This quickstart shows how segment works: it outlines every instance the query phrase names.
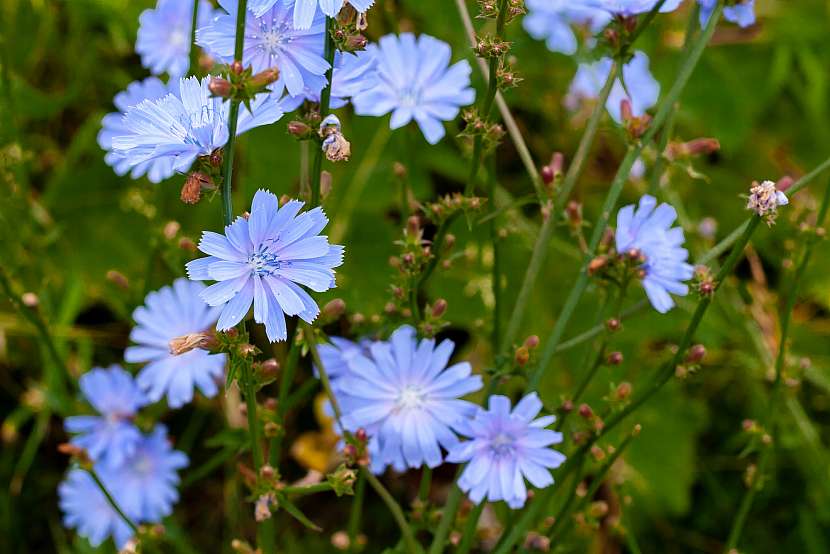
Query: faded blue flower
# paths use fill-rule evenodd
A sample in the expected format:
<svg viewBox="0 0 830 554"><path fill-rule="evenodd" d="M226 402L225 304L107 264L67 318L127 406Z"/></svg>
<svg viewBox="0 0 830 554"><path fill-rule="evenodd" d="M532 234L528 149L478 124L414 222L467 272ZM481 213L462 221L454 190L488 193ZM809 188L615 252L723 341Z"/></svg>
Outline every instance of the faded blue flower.
<svg viewBox="0 0 830 554"><path fill-rule="evenodd" d="M79 536L86 538L93 547L98 547L111 536L120 551L133 535L132 530L110 504L90 475L84 470L75 468L69 471L65 478L58 487L59 506L63 513L63 523L65 527L76 530ZM112 472L102 467L96 467L96 473L121 508L122 494L115 486L117 482ZM137 514L127 513L128 517L137 519Z"/></svg>
<svg viewBox="0 0 830 554"><path fill-rule="evenodd" d="M623 16L631 16L651 11L660 0L584 0L584 3L589 6L605 10L611 14ZM683 0L667 0L659 10L663 13L671 12L677 9Z"/></svg>
<svg viewBox="0 0 830 554"><path fill-rule="evenodd" d="M755 9L755 0L744 0L734 4L724 7L723 15L726 20L735 23L744 28L752 25L756 22ZM705 26L709 19L717 4L717 0L697 0L700 7L700 22L701 26Z"/></svg>
<svg viewBox="0 0 830 554"><path fill-rule="evenodd" d="M208 76L200 81L194 77L180 79L179 96L171 94L156 100L146 100L128 109L123 119L124 132L111 137L114 153L122 157L129 167L160 160L170 163L175 171L186 172L197 157L209 155L216 149L224 146L228 138L228 128L227 123L229 104L221 98L211 96L208 86L212 76ZM255 127L272 123L278 120L283 114L276 97L271 94L259 94L251 103L251 111L241 107L236 134L241 134Z"/></svg>
<svg viewBox="0 0 830 554"><path fill-rule="evenodd" d="M605 106L612 118L618 123L622 123L621 108L622 100L627 99L631 102L632 112L634 116L642 116L651 107L655 105L659 97L660 85L649 70L649 59L645 53L637 50L629 62L623 66L622 76L625 84L618 78L613 86ZM605 57L595 62L580 65L564 100L566 107L575 111L583 100L597 98L611 70L612 62L611 58Z"/></svg>
<svg viewBox="0 0 830 554"><path fill-rule="evenodd" d="M511 402L506 396L494 395L489 398L488 410L479 409L474 418L466 421L460 426L459 433L472 439L459 443L449 451L447 461L457 463L468 462L458 481L458 485L476 505L486 498L491 502L503 500L513 509L521 508L526 501L527 493L525 478L535 487L544 488L552 485L554 481L550 471L563 463L566 457L549 446L562 442L562 434L546 429L556 419L552 416L536 417L542 409L542 404L535 392L524 397L511 411Z"/></svg>
<svg viewBox="0 0 830 554"><path fill-rule="evenodd" d="M462 107L471 104L475 97L475 91L470 86L471 67L465 59L450 66L451 52L448 44L428 35L417 37L409 32L399 35L388 35L381 38L376 51L379 81L377 85L354 96L351 100L358 115L382 116L392 111L390 127L395 130L415 119L428 143L435 144L446 134L442 122L454 119Z"/></svg>
<svg viewBox="0 0 830 554"><path fill-rule="evenodd" d="M79 378L79 386L84 397L98 414L66 417L65 422L66 431L76 435L70 440L73 444L85 449L93 460L109 467L115 467L123 464L126 459L133 455L141 436L139 431L132 421L140 408L148 403L147 399L128 372L115 364L106 369L93 368Z"/></svg>
<svg viewBox="0 0 830 554"><path fill-rule="evenodd" d="M112 141L114 137L129 132L124 122L124 115L131 107L140 103L145 100L157 100L169 94L178 95L178 80L171 80L170 87L156 77L150 77L140 81L132 82L126 89L115 96L114 103L118 111L107 114L102 120L102 128L98 135L98 142L102 149L106 150L105 160L108 165L112 166L117 175L121 176L129 172L132 178L136 179L146 174L150 182L157 183L172 176L175 172L171 158L160 158L135 165L131 165L124 154L113 150Z"/></svg>
<svg viewBox="0 0 830 554"><path fill-rule="evenodd" d="M348 360L349 373L339 378L337 397L343 412L342 424L346 430L354 432L363 427L377 447L372 446L372 470L380 471L389 464L399 471L424 465L433 468L443 463L441 448L449 450L459 442L453 431L460 421L474 413L475 405L459 398L482 388L481 376L472 375L470 363L463 362L447 367L455 343L446 339L436 346L434 339L417 340L414 327L402 326L394 332L388 342L377 342L369 345L370 356L356 353Z"/></svg>
<svg viewBox="0 0 830 554"><path fill-rule="evenodd" d="M212 329L218 319L221 309L209 307L199 295L206 287L202 284L180 277L172 285L148 294L144 305L132 312L136 325L129 336L136 345L125 350L125 361L132 363L147 363L137 376L138 385L145 391L150 401L156 402L166 395L168 404L172 408L178 408L192 400L195 387L207 397L213 397L218 391L216 381L222 377L226 361L226 354L212 354L207 350L196 348L177 355L171 354L171 341L190 335L196 335Z"/></svg>
<svg viewBox="0 0 830 554"><path fill-rule="evenodd" d="M623 253L633 249L638 250L645 258L642 268L644 275L642 283L648 298L654 308L661 313L666 313L675 305L670 293L684 297L688 292L688 286L683 282L693 277L694 269L687 261L689 252L683 247L684 235L681 227L671 227L677 217L676 211L671 205L664 203L658 206L655 198L649 195L643 195L636 210L634 205L625 206L618 212L615 238L617 251Z"/></svg>
<svg viewBox="0 0 830 554"><path fill-rule="evenodd" d="M330 67L324 56L325 18L322 12L317 11L309 28L300 30L293 25L294 0L276 0L270 8L262 10L260 15L251 12L250 6L246 18L243 63L246 67L250 65L255 73L275 67L279 70L279 79L269 87L279 97L286 89L291 96L302 95L306 89L318 93L326 83L325 73ZM211 23L197 29L197 43L213 55L225 62L233 61L238 2L234 0L220 0L219 4L229 13L217 16Z"/></svg>
<svg viewBox="0 0 830 554"><path fill-rule="evenodd" d="M260 190L255 194L249 219L240 217L225 228L225 235L204 231L198 248L208 256L187 263L188 276L194 280L213 280L218 282L203 290L200 296L211 306L223 306L217 325L219 331L229 330L243 319L253 303L255 321L265 325L270 342L287 340L285 315L298 316L310 324L320 312L317 304L300 285L322 293L336 286L334 269L343 263L343 247L329 244L327 237L318 235L329 221L320 207L297 215L304 203L296 200L287 202L280 209L277 197L271 192Z"/></svg>
<svg viewBox="0 0 830 554"><path fill-rule="evenodd" d="M178 78L186 74L190 63L189 57L190 53L193 9L193 2L180 0L158 0L156 8L144 10L139 17L139 25L136 44L136 51L141 57L142 65L157 75L167 72L171 79ZM197 27L208 23L215 14L211 4L205 0L200 0Z"/></svg>
<svg viewBox="0 0 830 554"><path fill-rule="evenodd" d="M578 0L527 0L526 5L528 12L523 21L524 28L534 39L546 41L547 48L551 51L570 55L575 53L578 47L577 38L572 25L587 26L593 34L598 33L611 21L612 16L604 10L586 6Z"/></svg>
<svg viewBox="0 0 830 554"><path fill-rule="evenodd" d="M293 21L294 27L298 29L308 29L311 25L318 7L327 16L332 17L336 17L344 5L344 0L297 0L294 2ZM252 0L248 2L248 7L255 15L260 16L269 10L278 0ZM373 4L375 0L349 0L349 2L358 12L363 13L367 11Z"/></svg>

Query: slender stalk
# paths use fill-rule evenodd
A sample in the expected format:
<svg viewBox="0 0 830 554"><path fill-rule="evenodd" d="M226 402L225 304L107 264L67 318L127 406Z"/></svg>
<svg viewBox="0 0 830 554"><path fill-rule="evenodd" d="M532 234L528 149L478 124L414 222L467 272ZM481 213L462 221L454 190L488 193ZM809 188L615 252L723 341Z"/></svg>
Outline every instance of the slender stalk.
<svg viewBox="0 0 830 554"><path fill-rule="evenodd" d="M291 345L287 357L285 366L282 370L280 378L279 390L277 406L277 415L279 423L284 427L287 409L287 403L291 386L299 359L300 349L292 332L291 339ZM269 455L270 465L275 466L280 460L283 432L270 441Z"/></svg>
<svg viewBox="0 0 830 554"><path fill-rule="evenodd" d="M97 474L93 468L84 467L83 469L88 473L111 506L123 521L128 525L135 535L139 534L138 526L128 517L115 500Z"/></svg>
<svg viewBox="0 0 830 554"><path fill-rule="evenodd" d="M286 495L304 496L330 491L333 489L331 484L327 482L322 482L311 485L301 486L290 486L283 488L280 492Z"/></svg>
<svg viewBox="0 0 830 554"><path fill-rule="evenodd" d="M349 549L352 552L356 552L362 512L365 494L366 484L366 479L362 472L358 475L354 498L352 502L350 515L348 525Z"/></svg>
<svg viewBox="0 0 830 554"><path fill-rule="evenodd" d="M249 431L251 438L251 452L257 472L264 462L264 458L262 448L259 437L259 424L257 418L257 409L255 385L253 380L252 369L247 363L243 362L240 368L240 379L246 404L247 419Z"/></svg>
<svg viewBox="0 0 830 554"><path fill-rule="evenodd" d="M813 235L808 241L792 282L787 289L788 293L785 304L780 313L780 329L779 349L775 366L775 379L772 386L772 392L766 415L764 427L769 428L772 439L772 444L766 446L761 454L755 481L750 485L745 493L736 516L732 525L724 552L728 552L737 547L757 492L762 487L763 477L769 465L778 435L778 414L781 392L782 375L785 363L791 318L797 297L799 287L811 258L817 237ZM823 225L830 202L830 186L827 186L817 217L816 224L817 229Z"/></svg>
<svg viewBox="0 0 830 554"><path fill-rule="evenodd" d="M661 133L660 139L657 148L657 157L652 172L648 189L648 193L654 197L657 193L659 188L660 182L666 163L664 153L673 133L677 112L676 106L670 113L666 121L664 128Z"/></svg>
<svg viewBox="0 0 830 554"><path fill-rule="evenodd" d="M701 35L697 38L690 48L688 57L684 61L671 88L659 105L656 115L642 141L630 147L613 181L605 200L589 244L589 251L574 287L570 291L562 311L546 343L538 365L529 378L527 390L535 389L550 363L557 346L572 315L588 284L587 266L595 253L617 201L628 178L632 166L647 144L651 142L666 120L674 105L688 81L713 33L723 8L723 4L719 2Z"/></svg>
<svg viewBox="0 0 830 554"><path fill-rule="evenodd" d="M397 523L401 532L407 551L411 554L416 554L421 553L422 549L416 540L403 512L399 505L391 495L374 475L367 468L362 468L361 473L375 491L381 498Z"/></svg>
<svg viewBox="0 0 830 554"><path fill-rule="evenodd" d="M429 549L429 554L441 554L445 549L446 543L452 524L455 519L462 496L462 492L458 486L454 484L451 489L442 511L442 515L438 525L433 536L433 540ZM456 476L460 476L461 471L459 470ZM457 482L456 478L453 483Z"/></svg>
<svg viewBox="0 0 830 554"><path fill-rule="evenodd" d="M336 422L339 428L343 429L341 421L342 417L342 412L337 399L333 392L327 371L320 357L313 329L309 324L303 322L304 337L309 347L313 361L317 368L320 375L320 380L324 390L331 404L335 417Z"/></svg>
<svg viewBox="0 0 830 554"><path fill-rule="evenodd" d="M225 226L230 225L233 220L232 189L234 150L240 105L240 100L231 99L230 104L228 126L228 140L224 150L224 164L222 194L224 221ZM247 10L247 0L238 0L234 56L234 60L242 62L244 42L244 33Z"/></svg>
<svg viewBox="0 0 830 554"><path fill-rule="evenodd" d="M549 536L557 536L559 530L567 519L571 511L571 507L576 497L576 492L582 480L581 471L581 466L580 470L575 472L572 478L571 484L564 502L554 516L554 523L549 532Z"/></svg>
<svg viewBox="0 0 830 554"><path fill-rule="evenodd" d="M503 339L501 353L506 352L512 345L516 338L537 279L548 253L551 238L557 225L558 210L556 206L562 207L584 171L586 161L594 142L601 118L611 91L620 71L619 64L614 62L584 131L576 152L563 180L557 201L544 221L534 245L533 251Z"/></svg>
<svg viewBox="0 0 830 554"><path fill-rule="evenodd" d="M489 233L493 251L493 263L491 275L492 285L492 292L494 300L493 315L492 337L491 342L493 350L497 353L501 335L502 289L501 285L502 265L501 241L499 235L498 218L492 217L489 223ZM495 157L492 157L488 177L488 201L492 212L498 212L496 201L496 168Z"/></svg>
<svg viewBox="0 0 830 554"><path fill-rule="evenodd" d="M430 260L418 279L416 286L416 293L419 295L431 275L437 266L440 259L440 254L443 249L443 244L450 227L459 214L456 212L445 219L439 226L432 240L432 249L433 256Z"/></svg>
<svg viewBox="0 0 830 554"><path fill-rule="evenodd" d="M193 4L191 26L190 47L189 58L190 62L189 73L195 76L198 65L198 48L196 44L196 31L198 23L198 16L200 0L193 0Z"/></svg>
<svg viewBox="0 0 830 554"><path fill-rule="evenodd" d="M432 468L425 466L422 470L421 478L419 486L419 490L418 499L422 502L427 502L429 497L432 479Z"/></svg>
<svg viewBox="0 0 830 554"><path fill-rule="evenodd" d="M324 56L330 67L326 73L327 84L323 89L321 93L320 108L320 114L321 118L325 118L328 114L330 107L331 84L332 80L335 50L335 47L332 35L334 24L334 19L326 16L325 34ZM318 143L314 156L311 178L311 207L317 207L320 203L320 187L323 151Z"/></svg>
<svg viewBox="0 0 830 554"><path fill-rule="evenodd" d="M473 508L468 517L461 540L455 554L467 554L470 549L478 527L478 522L486 504L483 500Z"/></svg>

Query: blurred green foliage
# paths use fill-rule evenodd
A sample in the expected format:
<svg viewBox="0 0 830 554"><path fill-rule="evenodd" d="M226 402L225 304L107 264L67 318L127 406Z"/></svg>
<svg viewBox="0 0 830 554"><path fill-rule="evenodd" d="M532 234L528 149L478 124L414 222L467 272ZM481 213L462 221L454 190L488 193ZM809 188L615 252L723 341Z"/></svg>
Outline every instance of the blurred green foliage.
<svg viewBox="0 0 830 554"><path fill-rule="evenodd" d="M38 343L35 329L7 304L0 305L0 419L4 420L0 458L0 552L92 552L61 525L55 490L68 462L54 448L65 439L60 416L79 411L74 377L93 366L120 362L131 323L129 315L146 293L183 274L183 263L193 255L178 242L221 227L219 198L190 207L178 201L181 176L157 186L115 176L94 139L115 93L146 74L133 50L139 12L151 4L148 0L3 0L0 4L0 100L0 261L17 294L33 291L72 375L68 380ZM743 475L758 453L742 453L748 441L740 422L764 417L769 396L768 376L777 350L777 307L803 247L797 224L815 204L828 179L823 177L797 196L775 228L758 231L748 257L711 310L697 337L709 351L701 371L668 387L629 421L644 427L613 474L613 505L644 553L719 552L744 491ZM717 137L722 151L695 163L706 179L694 179L674 167L659 195L679 207L693 259L714 244L698 231L701 220L713 217L720 239L746 217L741 197L751 181L805 173L830 153L830 45L827 40L830 6L824 0L757 0L761 24L745 31L723 24L679 103L674 138ZM750 516L740 552L830 552L830 279L830 252L823 242L809 269L795 313L780 442L772 469ZM354 150L351 163L329 167L334 187L324 204L332 220L329 232L346 246L346 262L338 274L338 289L318 299L344 298L351 313L382 314L394 270L387 263L401 232L394 162L406 164L418 200L463 189L468 153L453 131L440 145L430 148L412 128L390 133L385 119L355 118L346 109L343 124ZM523 83L506 95L535 159L544 164L553 152L574 153L583 121L562 108L562 99L577 65L573 59L548 52L515 23L508 30ZM429 298L447 298L450 335L464 345L461 353L480 371L492 362L487 333L491 322L490 269L492 254L485 225L469 228L459 219L453 230L458 239L452 268L439 270L429 285ZM166 522L172 552L228 552L231 538L253 534L250 516L237 510L244 496L232 461L193 486L185 487L175 515ZM601 369L587 400L597 408L613 384L628 380L635 388L667 357L690 315L689 299L665 317L646 310L627 321L611 346L625 355L623 366ZM300 147L285 131L286 120L248 133L239 143L235 205L241 211L259 186L290 196L298 191ZM370 39L402 28L430 34L452 43L456 58L471 58L457 15L448 0L379 0L370 17ZM581 256L565 227L557 235L524 322L523 335L547 335L576 274ZM205 441L224 427L218 401L202 400L176 413L162 415L176 437L186 437L192 469L239 446L231 440L219 448ZM332 550L328 535L345 527L349 500L308 498L302 507L326 532L311 534L286 517L278 517L279 541L285 552ZM591 222L625 148L621 134L606 117L576 196ZM507 311L513 305L539 224L538 208L527 207L502 217ZM641 40L657 79L667 88L677 67L688 9L660 18ZM540 392L551 410L572 390L589 342L557 355ZM512 145L506 140L496 156L504 203L533 191ZM398 531L377 499L370 497L364 514L369 552L394 541ZM605 526L598 532L577 531L557 550L618 552L631 546ZM571 337L593 325L598 292L591 288L567 333ZM413 497L417 474L390 480L390 488L402 499ZM293 419L289 439L316 426L307 408ZM647 188L642 180L627 185L623 201L632 202ZM448 468L435 476L439 500L453 476ZM170 240L162 232L167 221L180 222L181 231ZM284 473L299 478L303 470L286 456ZM126 290L106 277L113 269L128 278Z"/></svg>

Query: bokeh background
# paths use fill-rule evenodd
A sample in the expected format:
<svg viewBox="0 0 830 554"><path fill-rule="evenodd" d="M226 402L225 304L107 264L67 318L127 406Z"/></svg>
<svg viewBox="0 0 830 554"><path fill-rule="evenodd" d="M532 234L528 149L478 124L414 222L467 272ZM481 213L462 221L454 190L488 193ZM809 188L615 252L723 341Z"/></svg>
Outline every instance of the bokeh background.
<svg viewBox="0 0 830 554"><path fill-rule="evenodd" d="M0 11L0 262L16 294L34 292L72 374L62 376L39 345L34 327L0 299L0 552L93 553L88 544L62 528L55 491L68 463L55 447L66 439L61 417L81 411L75 379L90 367L121 363L134 309L147 293L183 274L183 263L194 255L180 243L221 226L219 198L186 207L179 200L181 175L159 185L117 177L105 163L95 137L116 93L147 74L133 50L139 13L153 3L147 0L1 0ZM744 489L744 476L757 454L741 454L748 441L741 421L763 417L769 397L769 374L777 348L778 306L804 242L797 225L816 204L829 179L825 175L796 197L774 228L759 230L745 258L711 310L697 337L709 351L700 372L671 384L631 419L644 427L613 474L613 508L645 553L720 552ZM694 161L700 179L673 167L659 195L677 206L694 260L721 238L747 217L742 197L751 181L801 175L830 155L830 3L825 0L757 0L759 24L745 31L723 23L679 102L674 138L716 137L723 145L719 153ZM781 438L771 471L750 515L740 552L830 553L830 249L822 242L809 269L795 311L785 399L780 406ZM382 315L394 271L387 262L401 233L395 161L406 165L419 201L463 189L469 159L456 122L442 143L430 148L412 128L390 133L386 118L358 118L341 109L354 157L348 164L328 165L334 187L323 204L332 219L329 236L346 246L346 261L338 274L338 288L318 299L344 298L351 314ZM229 552L232 537L252 536L253 523L233 458L244 438L228 427L220 399L200 400L176 412L148 411L168 424L177 443L192 459L175 513L166 523L170 552ZM585 115L567 112L561 102L576 68L575 59L549 52L515 22L508 30L522 84L506 95L535 159L544 164L555 150L574 153ZM469 230L462 217L452 230L458 238L451 268L439 270L429 284L429 298L446 298L451 326L444 332L461 345L457 353L480 371L493 362L488 340L492 307L490 272L493 257L485 225ZM596 405L619 382L643 383L679 339L693 305L689 298L667 316L644 310L627 322L612 344L626 356L622 366L602 370L587 398ZM235 204L240 211L260 186L281 194L297 194L301 147L286 131L288 118L248 133L239 142ZM370 15L369 38L400 30L428 33L453 44L454 59L471 58L454 5L446 0L379 0ZM576 274L581 256L565 227L557 234L521 333L547 335ZM285 552L329 552L331 534L346 527L349 499L311 498L302 501L303 510L325 529L315 534L278 514L279 543ZM625 148L620 130L606 117L575 197L583 203L587 221L593 220ZM537 207L527 206L503 216L507 311L518 291L540 220ZM689 8L658 18L639 44L649 54L653 71L666 91L676 70ZM325 442L310 399L290 418L288 439L298 456L286 453L282 469L288 478L298 478L325 453ZM558 354L539 391L548 407L555 408L573 387L586 344ZM510 142L496 152L501 203L533 191ZM397 540L397 530L383 506L370 494L365 510L366 552L378 552ZM619 535L605 526L596 532L577 529L558 548L560 552L624 552L628 547ZM591 287L566 335L572 337L592 325L598 296ZM387 476L388 486L404 503L414 495L418 474ZM455 471L447 466L437 473L434 498L439 504ZM626 186L624 203L634 202L647 187L649 175ZM355 333L345 319L327 331ZM163 231L170 220L181 228L172 238ZM508 515L497 510L487 521L506 523ZM296 385L312 377L305 361ZM481 75L474 72L474 85L482 91ZM522 388L518 378L507 387Z"/></svg>

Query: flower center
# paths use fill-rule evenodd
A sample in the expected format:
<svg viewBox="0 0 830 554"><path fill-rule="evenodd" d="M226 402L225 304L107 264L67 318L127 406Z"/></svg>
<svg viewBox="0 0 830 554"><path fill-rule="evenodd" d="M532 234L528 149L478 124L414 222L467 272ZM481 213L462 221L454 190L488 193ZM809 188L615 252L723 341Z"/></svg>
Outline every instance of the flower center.
<svg viewBox="0 0 830 554"><path fill-rule="evenodd" d="M413 108L419 105L420 101L421 91L416 87L410 87L400 91L399 96L400 105L404 107Z"/></svg>
<svg viewBox="0 0 830 554"><path fill-rule="evenodd" d="M424 395L420 388L412 386L407 386L399 395L396 403L399 410L409 409L413 409L421 407L424 401Z"/></svg>
<svg viewBox="0 0 830 554"><path fill-rule="evenodd" d="M503 432L499 432L491 441L491 448L495 456L500 457L509 455L512 453L514 445L514 441L513 437Z"/></svg>
<svg viewBox="0 0 830 554"><path fill-rule="evenodd" d="M275 56L292 40L286 24L278 25L272 21L270 26L264 23L260 24L259 47L270 55Z"/></svg>
<svg viewBox="0 0 830 554"><path fill-rule="evenodd" d="M255 252L248 257L248 264L251 268L252 272L260 276L268 275L272 275L281 268L281 262L276 254L266 251L264 247L261 247L259 251Z"/></svg>
<svg viewBox="0 0 830 554"><path fill-rule="evenodd" d="M175 29L170 32L168 37L168 41L170 46L177 48L185 45L189 38L181 29Z"/></svg>
<svg viewBox="0 0 830 554"><path fill-rule="evenodd" d="M150 475L153 471L153 465L152 461L149 456L144 455L138 457L134 465L134 468L136 472L142 475Z"/></svg>

